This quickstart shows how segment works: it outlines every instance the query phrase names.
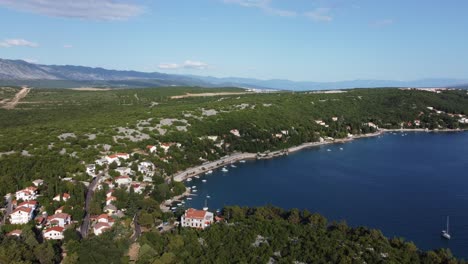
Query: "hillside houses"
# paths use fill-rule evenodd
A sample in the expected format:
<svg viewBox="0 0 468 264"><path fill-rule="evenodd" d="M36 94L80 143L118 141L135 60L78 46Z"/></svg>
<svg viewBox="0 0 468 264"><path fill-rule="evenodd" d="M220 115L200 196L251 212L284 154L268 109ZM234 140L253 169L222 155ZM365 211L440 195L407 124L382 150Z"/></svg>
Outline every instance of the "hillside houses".
<svg viewBox="0 0 468 264"><path fill-rule="evenodd" d="M128 160L130 157L130 155L126 153L117 153L105 157L107 164L110 164L115 162L118 166L119 165L121 164L120 160Z"/></svg>
<svg viewBox="0 0 468 264"><path fill-rule="evenodd" d="M71 217L69 214L63 213L58 213L47 217L47 225L65 227L71 223Z"/></svg>
<svg viewBox="0 0 468 264"><path fill-rule="evenodd" d="M145 148L151 153L155 153L157 151L157 147L153 145L149 145Z"/></svg>
<svg viewBox="0 0 468 264"><path fill-rule="evenodd" d="M124 176L120 176L116 177L115 178L114 180L117 185L121 187L124 186L128 185L132 183L132 179L129 176L125 175Z"/></svg>

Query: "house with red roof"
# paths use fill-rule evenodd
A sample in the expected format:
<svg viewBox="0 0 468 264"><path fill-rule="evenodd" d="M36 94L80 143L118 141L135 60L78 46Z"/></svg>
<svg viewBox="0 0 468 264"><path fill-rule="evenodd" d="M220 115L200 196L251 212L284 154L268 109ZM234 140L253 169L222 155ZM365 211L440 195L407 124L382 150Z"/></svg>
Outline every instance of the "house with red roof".
<svg viewBox="0 0 468 264"><path fill-rule="evenodd" d="M37 188L32 186L31 186L21 190L17 191L16 194L16 199L19 200L29 201L30 200L35 200L37 197Z"/></svg>
<svg viewBox="0 0 468 264"><path fill-rule="evenodd" d="M153 145L149 145L145 148L151 153L153 153L157 151L157 147Z"/></svg>
<svg viewBox="0 0 468 264"><path fill-rule="evenodd" d="M213 213L206 211L202 210L198 210L191 208L190 208L185 211L184 215L182 215L181 220L181 226L184 227L189 227L201 229L204 229L210 226L214 221L214 217Z"/></svg>
<svg viewBox="0 0 468 264"><path fill-rule="evenodd" d="M26 207L18 207L20 208L16 208L10 215L10 223L13 224L25 224L29 222L32 218L34 213L34 209Z"/></svg>
<svg viewBox="0 0 468 264"><path fill-rule="evenodd" d="M128 185L131 184L132 180L129 176L125 175L126 176L119 176L114 178L115 183L120 186L124 185Z"/></svg>
<svg viewBox="0 0 468 264"><path fill-rule="evenodd" d="M110 155L105 157L106 160L108 164L110 164L114 162L118 165L120 165L120 159L126 160L130 158L130 155L126 153L115 153L117 154Z"/></svg>
<svg viewBox="0 0 468 264"><path fill-rule="evenodd" d="M20 237L22 233L22 230L16 229L6 234L8 236L13 236Z"/></svg>
<svg viewBox="0 0 468 264"><path fill-rule="evenodd" d="M16 206L16 208L24 207L26 208L30 208L34 210L37 208L38 202L34 200L31 200L23 202Z"/></svg>
<svg viewBox="0 0 468 264"><path fill-rule="evenodd" d="M104 232L111 229L111 226L107 223L103 222L99 222L95 224L93 228L93 231L96 236L98 236L102 234Z"/></svg>
<svg viewBox="0 0 468 264"><path fill-rule="evenodd" d="M53 225L61 227L65 227L65 226L70 224L71 222L71 217L69 214L63 213L60 213L47 217L49 225Z"/></svg>
<svg viewBox="0 0 468 264"><path fill-rule="evenodd" d="M60 199L61 197L64 202L65 202L70 199L71 196L69 195L71 194L65 193L62 195L59 194L57 195L52 199L55 201L60 201Z"/></svg>
<svg viewBox="0 0 468 264"><path fill-rule="evenodd" d="M112 202L117 200L118 199L114 196L110 196L106 198L106 205L108 205L112 204Z"/></svg>
<svg viewBox="0 0 468 264"><path fill-rule="evenodd" d="M43 234L44 238L49 240L51 239L56 240L60 240L64 238L63 231L64 233L64 228L59 226L53 226L55 227L51 227L45 230Z"/></svg>

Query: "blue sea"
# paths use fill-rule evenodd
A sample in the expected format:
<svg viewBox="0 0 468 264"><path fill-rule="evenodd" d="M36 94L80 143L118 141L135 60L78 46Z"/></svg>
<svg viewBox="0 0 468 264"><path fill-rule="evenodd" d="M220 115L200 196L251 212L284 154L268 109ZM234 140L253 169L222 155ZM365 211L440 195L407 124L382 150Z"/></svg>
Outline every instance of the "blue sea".
<svg viewBox="0 0 468 264"><path fill-rule="evenodd" d="M211 212L226 205L255 206L272 205L284 208L298 208L320 213L330 220L345 220L350 226L364 226L380 229L387 237L401 237L414 242L421 249L449 248L455 256L468 259L468 132L449 133L399 132L385 134L379 137L360 139L349 143L329 145L308 149L275 159L236 163L236 168L229 167L229 172L216 171L211 175L203 176L188 183L187 186L196 186L197 192L192 201L186 201L188 206L202 209L206 199ZM445 228L446 216L450 216L450 232L453 238L448 241L441 238L441 231Z"/></svg>

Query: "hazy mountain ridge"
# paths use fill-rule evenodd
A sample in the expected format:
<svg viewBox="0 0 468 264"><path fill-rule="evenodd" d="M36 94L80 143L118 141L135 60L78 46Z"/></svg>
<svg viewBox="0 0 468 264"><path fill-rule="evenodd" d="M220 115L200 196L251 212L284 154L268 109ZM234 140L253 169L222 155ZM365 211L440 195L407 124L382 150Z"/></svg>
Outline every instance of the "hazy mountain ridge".
<svg viewBox="0 0 468 264"><path fill-rule="evenodd" d="M336 89L352 88L383 87L467 87L468 79L452 79L448 78L426 79L411 81L373 80L358 80L331 82L314 82L294 81L278 79L264 80L249 78L244 78L230 77L222 78L207 76L188 75L168 74L156 72L147 72L112 70L101 68L67 65L45 65L29 63L22 60L12 60L0 59L0 83L5 84L18 84L22 83L33 86L38 85L41 87L54 83L63 84L65 80L71 85L90 85L124 87L146 87L179 85L186 86L222 87L233 86L251 88L297 90Z"/></svg>

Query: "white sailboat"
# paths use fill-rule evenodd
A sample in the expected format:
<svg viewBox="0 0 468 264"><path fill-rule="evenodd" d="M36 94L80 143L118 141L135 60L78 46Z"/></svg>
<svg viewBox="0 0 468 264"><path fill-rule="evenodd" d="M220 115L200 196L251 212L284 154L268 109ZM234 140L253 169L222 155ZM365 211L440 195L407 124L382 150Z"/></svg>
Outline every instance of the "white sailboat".
<svg viewBox="0 0 468 264"><path fill-rule="evenodd" d="M206 198L205 201L205 206L203 208L204 211L208 211L207 200Z"/></svg>
<svg viewBox="0 0 468 264"><path fill-rule="evenodd" d="M442 237L449 240L450 238L451 240L451 237L449 231L449 216L447 216L446 223L446 230L443 230L441 236L442 234Z"/></svg>

